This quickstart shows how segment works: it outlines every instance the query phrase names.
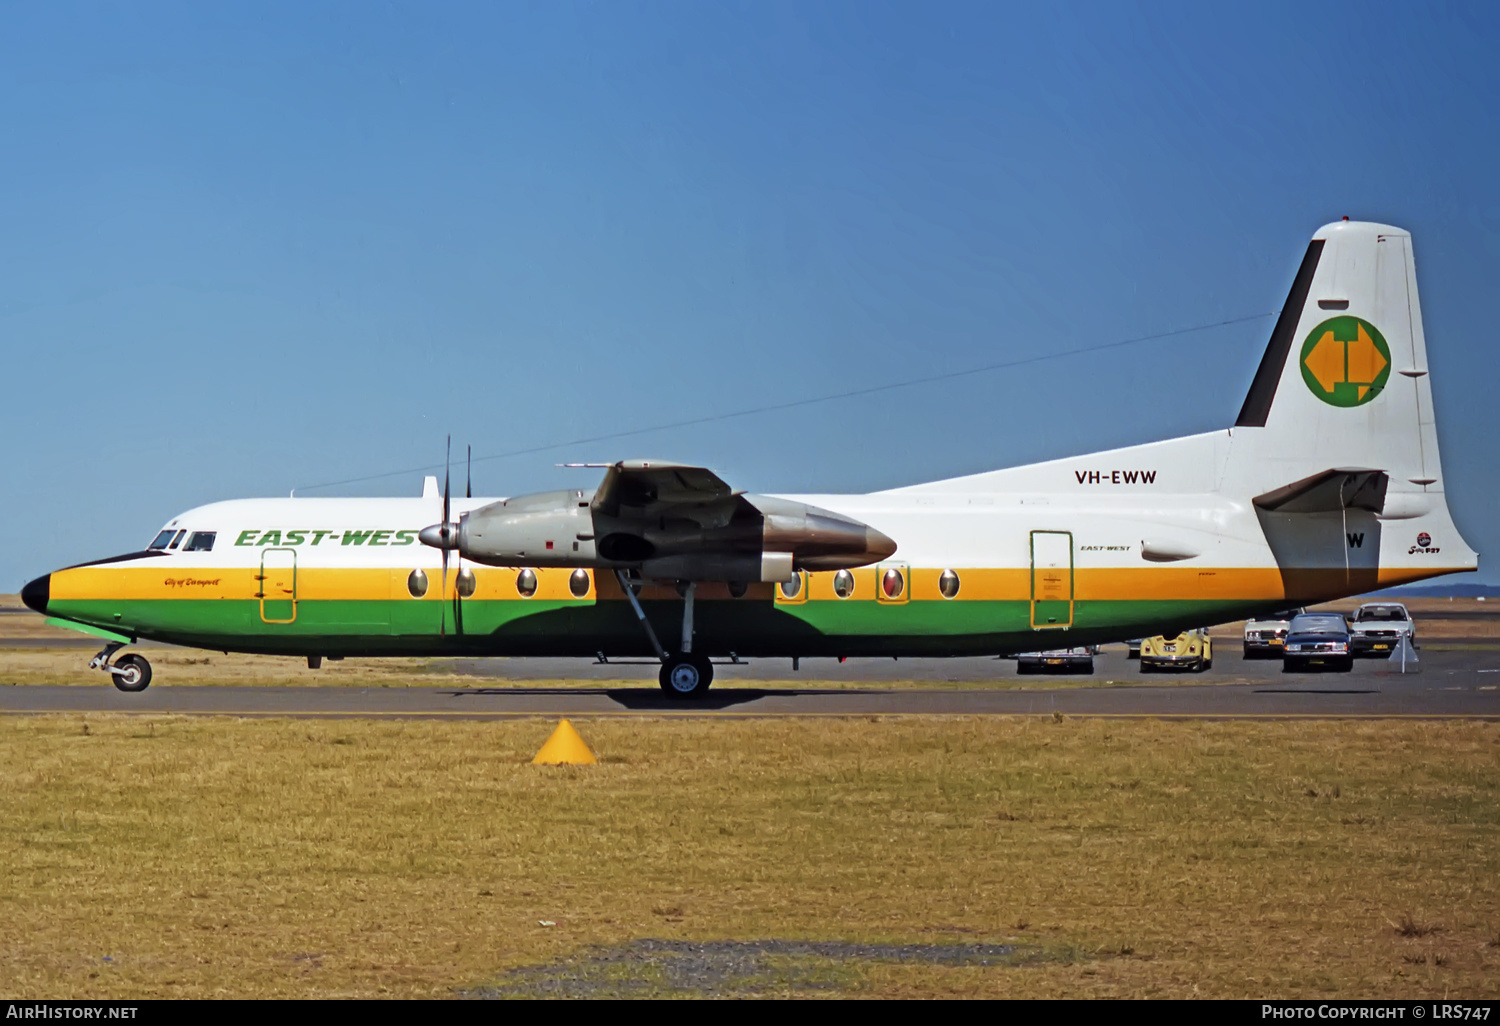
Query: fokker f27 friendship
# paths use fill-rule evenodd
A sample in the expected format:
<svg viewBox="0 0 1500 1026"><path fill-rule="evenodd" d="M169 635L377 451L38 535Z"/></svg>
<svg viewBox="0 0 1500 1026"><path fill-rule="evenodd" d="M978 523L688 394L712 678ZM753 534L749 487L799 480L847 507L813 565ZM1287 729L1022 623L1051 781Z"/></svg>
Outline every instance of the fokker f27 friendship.
<svg viewBox="0 0 1500 1026"><path fill-rule="evenodd" d="M655 656L665 692L688 699L707 691L715 657L964 656L1100 643L1225 621L1478 567L1478 557L1459 536L1446 505L1410 235L1396 227L1344 221L1322 227L1311 240L1236 422L1227 429L1122 449L860 495L763 495L739 493L706 468L643 460L608 465L598 487L496 499L451 499L428 477L422 498L295 498L225 501L192 509L170 520L147 550L59 570L26 584L22 598L35 610L109 642L94 660L125 691L141 691L151 680L148 662L119 648L144 639L215 650L326 658L394 655Z"/></svg>

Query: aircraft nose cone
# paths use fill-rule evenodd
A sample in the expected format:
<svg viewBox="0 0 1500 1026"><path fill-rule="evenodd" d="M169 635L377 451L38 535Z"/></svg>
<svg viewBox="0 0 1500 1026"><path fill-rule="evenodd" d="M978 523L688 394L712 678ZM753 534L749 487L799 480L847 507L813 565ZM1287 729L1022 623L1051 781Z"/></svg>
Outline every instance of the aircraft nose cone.
<svg viewBox="0 0 1500 1026"><path fill-rule="evenodd" d="M50 597L50 574L38 578L28 583L22 588L21 597L24 604L39 613L45 614Z"/></svg>

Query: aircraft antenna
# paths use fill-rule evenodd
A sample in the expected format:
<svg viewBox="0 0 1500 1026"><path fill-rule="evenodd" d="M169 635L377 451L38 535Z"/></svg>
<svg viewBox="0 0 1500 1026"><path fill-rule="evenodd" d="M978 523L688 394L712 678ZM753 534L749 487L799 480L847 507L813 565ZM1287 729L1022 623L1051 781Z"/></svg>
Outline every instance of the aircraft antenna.
<svg viewBox="0 0 1500 1026"><path fill-rule="evenodd" d="M717 412L687 419L625 429L594 436L562 440L481 456L480 462L504 459L661 432L812 406L828 402L865 397L890 391L954 380L1059 359L1118 349L1167 338L1273 317L1276 311L1226 319L1067 350L1044 353L952 371L904 379L877 385L772 403L760 406ZM304 491L357 484L426 471L433 468L429 465L301 486ZM605 464L561 464L565 466L609 466Z"/></svg>

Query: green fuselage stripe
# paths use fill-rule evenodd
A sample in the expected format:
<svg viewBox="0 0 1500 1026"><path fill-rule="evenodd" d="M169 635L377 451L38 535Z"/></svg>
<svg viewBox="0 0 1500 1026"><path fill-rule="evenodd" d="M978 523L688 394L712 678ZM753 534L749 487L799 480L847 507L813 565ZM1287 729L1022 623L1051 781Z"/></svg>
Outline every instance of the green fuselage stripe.
<svg viewBox="0 0 1500 1026"><path fill-rule="evenodd" d="M266 623L259 601L223 599L72 599L50 603L49 614L119 633L205 649L291 655L469 655L626 656L654 654L640 625L624 601L467 600L454 604L377 600L298 600L292 622ZM1033 630L1031 604L1027 600L913 601L902 604L833 600L786 604L744 599L696 602L693 650L715 655L774 656L930 656L998 654L1116 641L1244 618L1285 604L1279 600L1079 600L1074 603L1071 628ZM668 650L676 650L681 637L682 601L642 600L647 616Z"/></svg>

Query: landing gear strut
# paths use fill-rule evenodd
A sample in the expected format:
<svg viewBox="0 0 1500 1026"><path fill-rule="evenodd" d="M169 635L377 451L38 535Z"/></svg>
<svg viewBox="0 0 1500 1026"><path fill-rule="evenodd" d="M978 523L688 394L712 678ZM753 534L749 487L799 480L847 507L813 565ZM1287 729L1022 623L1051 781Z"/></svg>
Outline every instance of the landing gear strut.
<svg viewBox="0 0 1500 1026"><path fill-rule="evenodd" d="M123 656L111 663L110 658L123 647L123 643L112 642L94 656L89 665L90 669L100 669L108 671L112 676L113 682L119 690L132 693L143 691L148 687L152 677L152 670L148 661L142 656L131 654Z"/></svg>
<svg viewBox="0 0 1500 1026"><path fill-rule="evenodd" d="M672 655L664 649L638 601L634 587L624 572L616 570L617 578L662 664L659 679L660 688L671 697L681 699L699 698L706 693L713 679L713 665L707 657L692 652L694 603L696 582L688 582L683 593L685 603L683 616L681 649L677 655Z"/></svg>

